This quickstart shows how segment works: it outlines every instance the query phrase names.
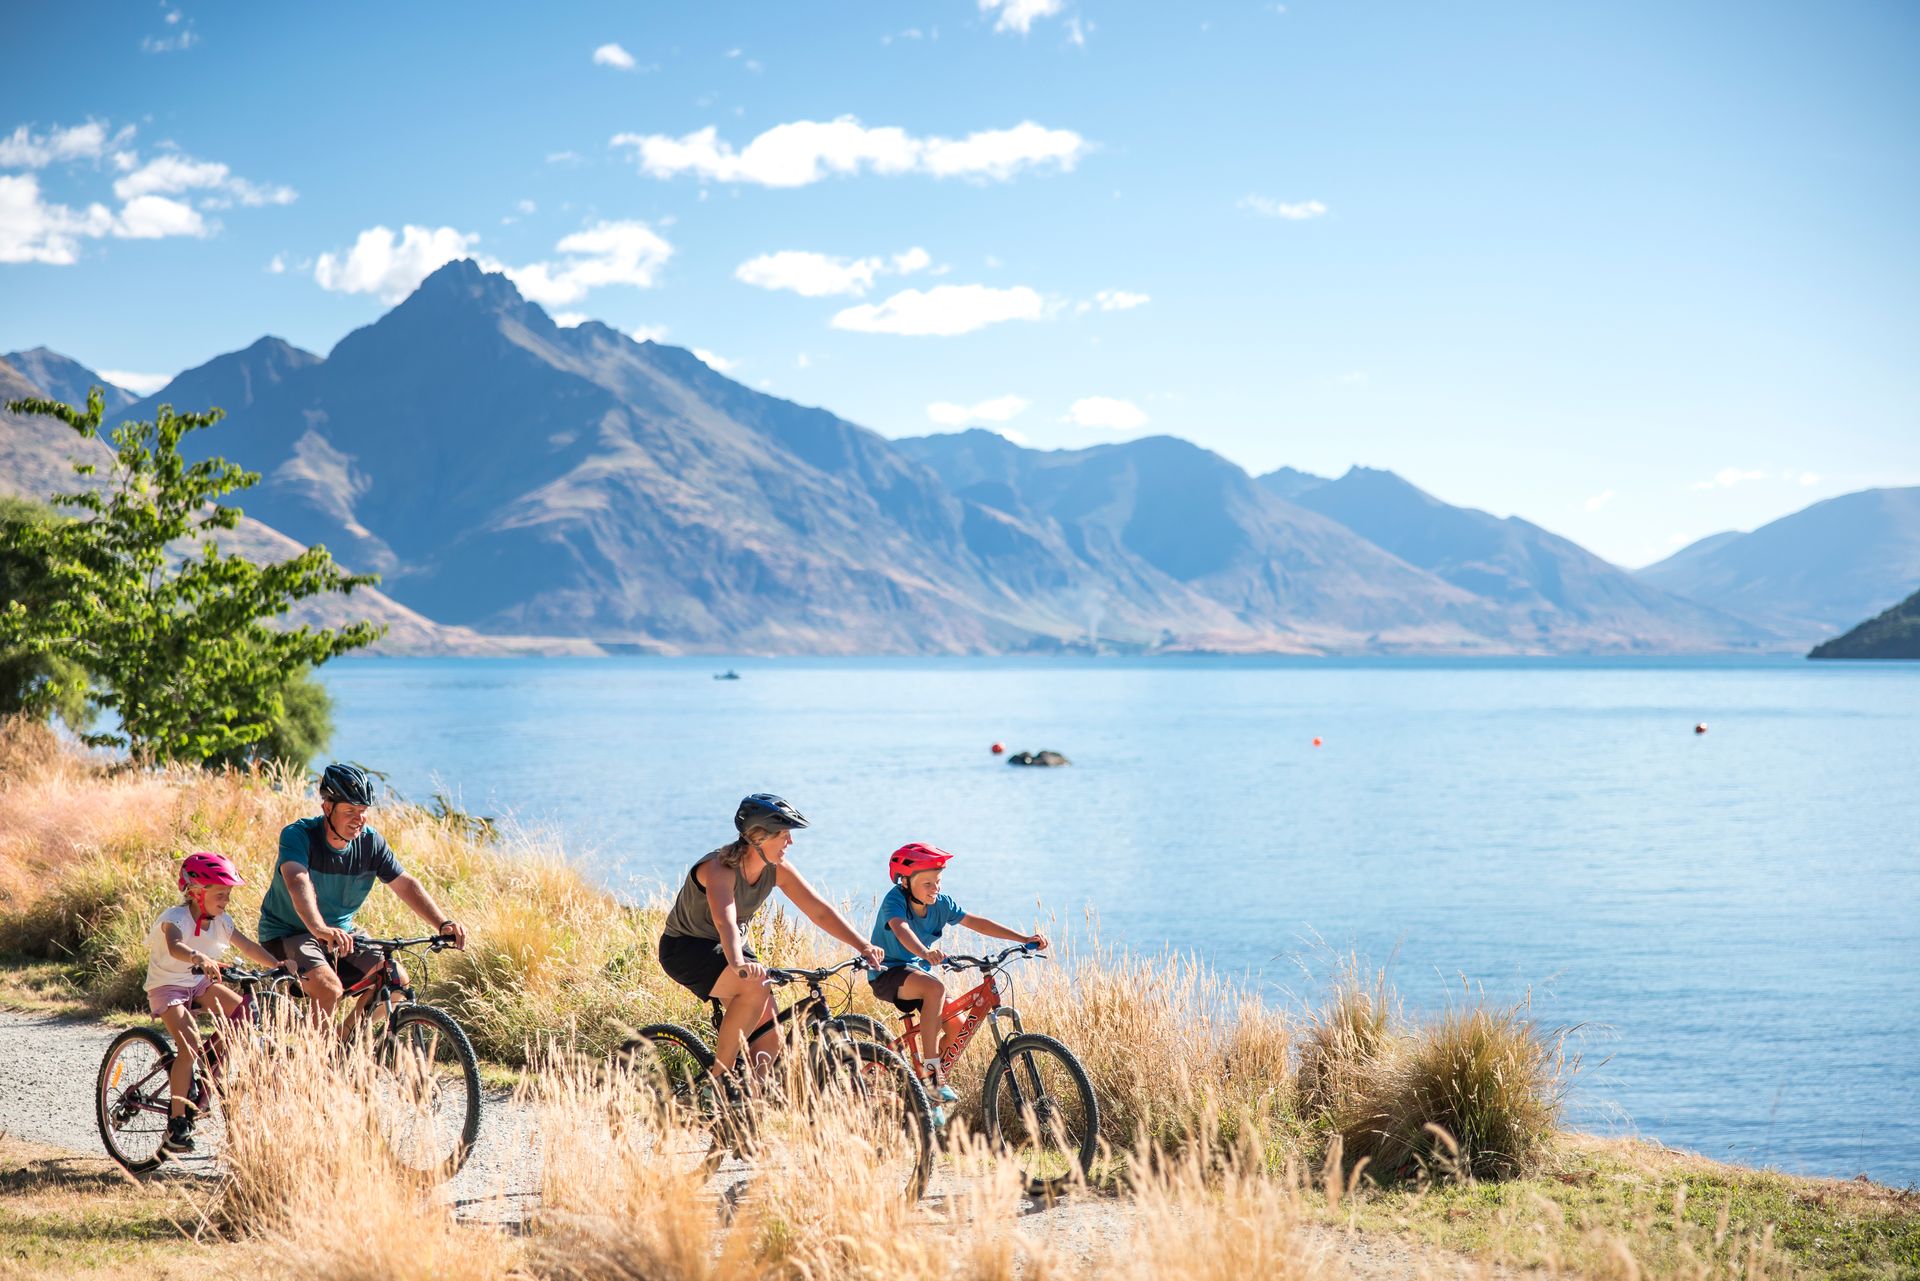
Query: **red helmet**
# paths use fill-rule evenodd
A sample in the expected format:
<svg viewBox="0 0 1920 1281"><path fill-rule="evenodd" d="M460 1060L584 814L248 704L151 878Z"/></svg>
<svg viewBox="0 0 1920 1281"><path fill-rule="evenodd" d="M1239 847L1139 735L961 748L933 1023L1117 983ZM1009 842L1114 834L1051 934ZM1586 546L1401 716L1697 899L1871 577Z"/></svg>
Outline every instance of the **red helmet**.
<svg viewBox="0 0 1920 1281"><path fill-rule="evenodd" d="M187 856L182 863L178 877L180 889L185 890L191 886L209 886L216 885L237 886L245 883L230 860L219 854L207 852L196 852Z"/></svg>
<svg viewBox="0 0 1920 1281"><path fill-rule="evenodd" d="M889 860L889 870L890 878L897 881L916 872L942 868L952 859L951 854L934 846L915 842L905 845L894 851Z"/></svg>

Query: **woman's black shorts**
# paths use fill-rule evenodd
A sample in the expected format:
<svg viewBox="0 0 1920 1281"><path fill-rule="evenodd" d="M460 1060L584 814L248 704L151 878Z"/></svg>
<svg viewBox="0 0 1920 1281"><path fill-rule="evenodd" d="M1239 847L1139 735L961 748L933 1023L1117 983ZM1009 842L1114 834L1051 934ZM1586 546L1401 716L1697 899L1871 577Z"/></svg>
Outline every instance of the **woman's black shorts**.
<svg viewBox="0 0 1920 1281"><path fill-rule="evenodd" d="M703 1000L709 999L715 983L730 966L718 941L691 936L662 933L658 949L658 958L663 971L676 982L692 991ZM741 961L759 961L753 951L742 942Z"/></svg>
<svg viewBox="0 0 1920 1281"><path fill-rule="evenodd" d="M900 998L899 993L902 984L907 977L920 971L908 966L897 966L886 970L870 981L871 990L876 998L887 1001L904 1013L911 1013L921 1010L923 1003L919 998Z"/></svg>

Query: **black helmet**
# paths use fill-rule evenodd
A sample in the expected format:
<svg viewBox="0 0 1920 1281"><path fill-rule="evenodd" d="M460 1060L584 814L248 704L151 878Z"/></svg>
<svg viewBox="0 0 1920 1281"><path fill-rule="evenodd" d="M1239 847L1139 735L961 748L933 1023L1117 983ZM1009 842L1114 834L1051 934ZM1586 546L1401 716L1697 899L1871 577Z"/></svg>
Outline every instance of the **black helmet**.
<svg viewBox="0 0 1920 1281"><path fill-rule="evenodd" d="M364 806L373 804L375 791L373 782L365 769L353 764L335 762L328 765L322 774L318 791L322 800Z"/></svg>
<svg viewBox="0 0 1920 1281"><path fill-rule="evenodd" d="M781 797L767 793L755 793L744 798L737 809L734 821L737 831L743 834L749 826L778 830L806 828L810 824L797 810Z"/></svg>

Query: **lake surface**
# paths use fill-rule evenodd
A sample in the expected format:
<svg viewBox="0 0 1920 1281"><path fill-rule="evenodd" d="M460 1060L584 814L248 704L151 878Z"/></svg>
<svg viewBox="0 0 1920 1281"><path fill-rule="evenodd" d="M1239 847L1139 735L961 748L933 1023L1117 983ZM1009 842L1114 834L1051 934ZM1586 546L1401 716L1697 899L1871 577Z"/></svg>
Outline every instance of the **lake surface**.
<svg viewBox="0 0 1920 1281"><path fill-rule="evenodd" d="M1024 923L1041 903L1077 934L1091 908L1109 940L1195 949L1284 1005L1315 995L1339 950L1386 964L1410 1006L1442 1009L1466 978L1503 1001L1527 994L1545 1022L1586 1025L1572 1120L1587 1129L1636 1132L1723 1159L1912 1184L1920 1169L1920 665L1758 662L738 660L739 682L714 681L715 659L488 660L361 659L330 664L338 755L375 766L417 800L443 785L468 809L550 826L625 893L676 883L692 859L732 836L731 813L743 792L778 791L814 820L795 846L796 864L829 895L868 903L886 889L885 856L909 839L956 851L945 887L968 909ZM1069 755L1069 769L1012 769L988 752L992 742Z"/></svg>

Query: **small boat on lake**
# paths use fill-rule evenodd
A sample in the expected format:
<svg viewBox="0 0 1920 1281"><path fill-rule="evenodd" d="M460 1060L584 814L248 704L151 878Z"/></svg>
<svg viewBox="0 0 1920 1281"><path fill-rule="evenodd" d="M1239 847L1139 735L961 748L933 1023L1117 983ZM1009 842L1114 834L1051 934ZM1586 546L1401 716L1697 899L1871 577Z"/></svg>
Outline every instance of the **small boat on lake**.
<svg viewBox="0 0 1920 1281"><path fill-rule="evenodd" d="M725 672L714 674L713 680L734 681L741 679L740 675L735 671L730 669Z"/></svg>

